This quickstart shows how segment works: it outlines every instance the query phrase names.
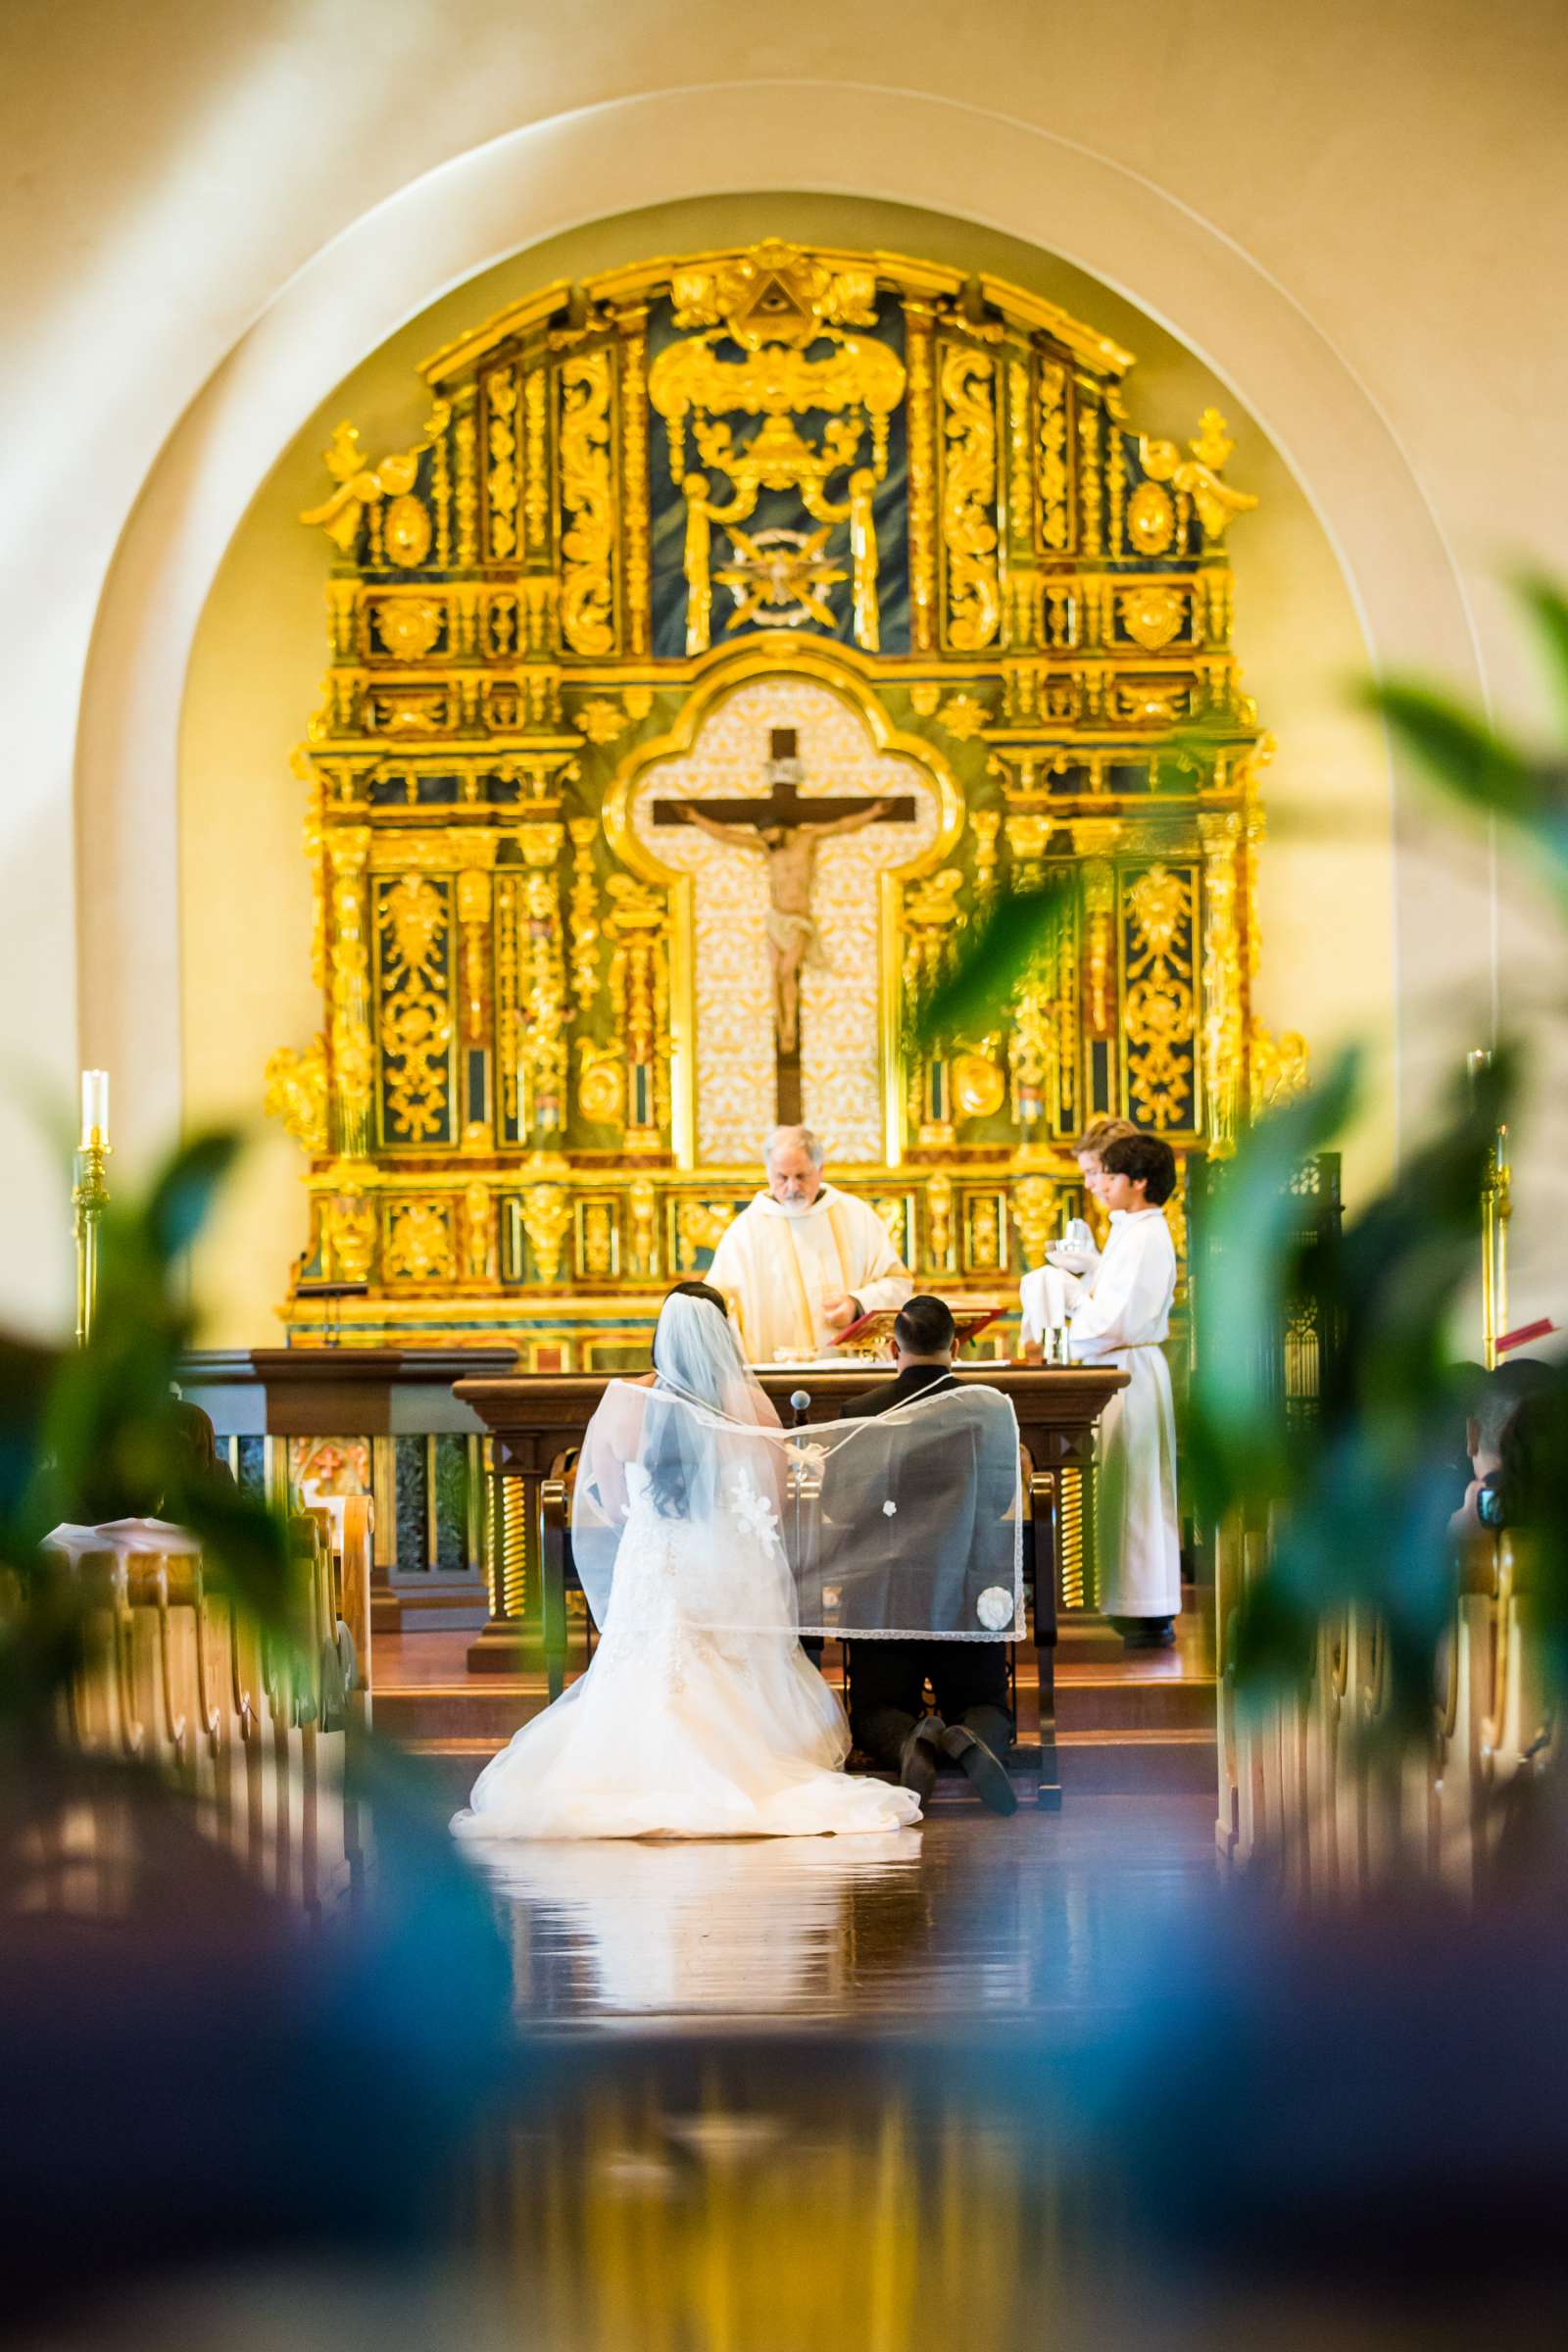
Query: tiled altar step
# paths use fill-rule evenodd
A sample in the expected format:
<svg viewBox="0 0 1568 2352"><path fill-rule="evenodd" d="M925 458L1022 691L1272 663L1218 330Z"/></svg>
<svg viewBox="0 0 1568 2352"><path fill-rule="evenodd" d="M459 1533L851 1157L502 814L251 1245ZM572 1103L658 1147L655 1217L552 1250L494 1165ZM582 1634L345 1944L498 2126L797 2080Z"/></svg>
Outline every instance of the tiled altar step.
<svg viewBox="0 0 1568 2352"><path fill-rule="evenodd" d="M1216 1767L1212 1682L1118 1683L1108 1679L1058 1686L1057 1746L1062 1787L1069 1793L1187 1793L1212 1790ZM471 1777L545 1701L543 1678L484 1678L483 1683L384 1691L373 1701L376 1727L405 1749L430 1759L456 1786L466 1769ZM1026 1736L1033 1728L1033 1692L1025 1691L1021 1708Z"/></svg>
<svg viewBox="0 0 1568 2352"><path fill-rule="evenodd" d="M1069 1666L1058 1673L1056 1691L1058 1737L1165 1736L1213 1731L1216 1690L1211 1677L1103 1672ZM399 1743L439 1739L491 1739L498 1744L545 1705L546 1688L543 1675L515 1677L481 1676L375 1690L371 1707L377 1729ZM1037 1718L1032 1678L1020 1689L1020 1714L1027 1730Z"/></svg>

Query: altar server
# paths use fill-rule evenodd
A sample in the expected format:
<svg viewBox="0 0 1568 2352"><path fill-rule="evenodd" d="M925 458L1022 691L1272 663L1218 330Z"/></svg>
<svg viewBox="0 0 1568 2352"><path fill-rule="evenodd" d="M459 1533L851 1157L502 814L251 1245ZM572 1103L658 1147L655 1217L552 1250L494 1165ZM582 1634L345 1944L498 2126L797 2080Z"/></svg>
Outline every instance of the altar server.
<svg viewBox="0 0 1568 2352"><path fill-rule="evenodd" d="M1020 1331L1021 1353L1026 1361L1040 1361L1051 1336L1066 1324L1075 1305L1081 1301L1080 1282L1091 1289L1101 1254L1089 1223L1074 1217L1065 1228L1060 1242L1048 1250L1046 1265L1025 1273L1020 1284L1021 1322ZM1103 1115L1091 1122L1074 1152L1083 1180L1087 1203L1101 1213L1102 1153L1109 1142L1134 1136L1140 1132L1129 1120Z"/></svg>
<svg viewBox="0 0 1568 2352"><path fill-rule="evenodd" d="M1170 1373L1162 1351L1177 1276L1174 1247L1162 1207L1175 1189L1176 1169L1170 1147L1158 1138L1136 1135L1112 1140L1102 1148L1100 1194L1111 1221L1107 1245L1069 1324L1070 1352L1078 1360L1127 1369L1131 1384L1112 1398L1102 1420L1097 1523L1102 1607L1130 1647L1170 1647L1181 1601L1175 1431Z"/></svg>
<svg viewBox="0 0 1568 2352"><path fill-rule="evenodd" d="M912 1280L892 1247L885 1225L869 1206L823 1181L823 1147L806 1127L775 1127L763 1146L767 1185L722 1234L707 1278L724 1297L748 1361L766 1365L781 1356L811 1357L831 1347L839 1334L865 1313L901 1307L912 1293Z"/></svg>

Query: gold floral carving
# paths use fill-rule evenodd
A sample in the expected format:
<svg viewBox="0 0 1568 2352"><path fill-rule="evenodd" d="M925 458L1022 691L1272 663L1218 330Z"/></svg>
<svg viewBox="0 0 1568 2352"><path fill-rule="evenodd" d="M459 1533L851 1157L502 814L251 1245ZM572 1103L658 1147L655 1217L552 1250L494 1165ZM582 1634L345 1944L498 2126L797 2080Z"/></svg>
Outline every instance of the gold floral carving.
<svg viewBox="0 0 1568 2352"><path fill-rule="evenodd" d="M564 828L557 822L537 821L521 826L518 837L525 867L522 912L525 940L519 974L525 1016L519 1056L528 1094L522 1123L544 1138L564 1130L567 1062L564 960L562 954L560 908L556 870L564 843Z"/></svg>
<svg viewBox="0 0 1568 2352"><path fill-rule="evenodd" d="M470 569L477 562L478 487L476 477L476 426L473 413L477 387L466 386L454 404L455 417L453 436L456 469L454 500L457 522L456 562L459 569Z"/></svg>
<svg viewBox="0 0 1568 2352"><path fill-rule="evenodd" d="M494 1220L494 1200L489 1185L475 1178L464 1190L463 1251L463 1273L466 1282L483 1283L493 1279L495 1272Z"/></svg>
<svg viewBox="0 0 1568 2352"><path fill-rule="evenodd" d="M994 1057L997 1041L989 1040L981 1051L966 1051L955 1055L949 1067L955 1108L961 1119L974 1120L991 1118L1003 1107L1006 1095L1006 1082L1003 1069Z"/></svg>
<svg viewBox="0 0 1568 2352"><path fill-rule="evenodd" d="M625 731L629 721L625 710L620 703L604 696L597 696L580 705L576 712L576 723L587 740L596 745L603 746L614 741Z"/></svg>
<svg viewBox="0 0 1568 2352"><path fill-rule="evenodd" d="M1042 361L1040 367L1039 487L1041 534L1045 549L1052 554L1065 553L1070 541L1069 506L1070 484L1066 451L1067 437L1067 371L1057 363Z"/></svg>
<svg viewBox="0 0 1568 2352"><path fill-rule="evenodd" d="M580 656L599 658L614 651L612 567L616 527L611 453L612 358L607 350L595 350L564 360L560 370L563 402L560 434L561 492L565 523L562 536L562 627L567 647Z"/></svg>
<svg viewBox="0 0 1568 2352"><path fill-rule="evenodd" d="M430 551L432 530L428 509L420 499L411 494L394 499L386 509L384 520L384 544L387 561L401 567L416 568L424 563Z"/></svg>
<svg viewBox="0 0 1568 2352"><path fill-rule="evenodd" d="M430 543L430 516L420 501L413 496L421 454L443 435L451 409L439 401L424 428L424 437L411 449L384 457L373 466L366 459L358 427L341 421L323 458L336 486L324 502L300 514L302 523L321 526L343 556L352 558L359 547L363 528L369 527L371 563L379 563L382 544L390 561L407 564L421 563ZM395 502L383 519L384 502ZM407 552L417 545L419 553Z"/></svg>
<svg viewBox="0 0 1568 2352"><path fill-rule="evenodd" d="M599 900L593 850L600 830L598 817L571 818L568 828L572 845L572 870L568 923L571 943L572 989L579 1006L586 1009L598 992L601 929L598 918Z"/></svg>
<svg viewBox="0 0 1568 2352"><path fill-rule="evenodd" d="M1279 1106L1304 1091L1310 1082L1310 1052L1305 1038L1297 1031L1284 1031L1276 1037L1258 1020L1252 1022L1250 1035L1250 1110L1254 1116Z"/></svg>
<svg viewBox="0 0 1568 2352"><path fill-rule="evenodd" d="M580 1065L577 1086L578 1110L584 1119L595 1124L613 1124L619 1122L624 1108L625 1079L623 1049L618 1045L605 1047L582 1037L575 1044Z"/></svg>
<svg viewBox="0 0 1568 2352"><path fill-rule="evenodd" d="M1086 555L1100 556L1103 548L1102 499L1101 453L1101 418L1099 409L1085 401L1079 412L1079 506L1082 547Z"/></svg>
<svg viewBox="0 0 1568 2352"><path fill-rule="evenodd" d="M291 1136L312 1155L323 1154L328 1148L326 1038L318 1034L303 1052L284 1047L271 1054L266 1065L264 1106L266 1114L278 1118Z"/></svg>
<svg viewBox="0 0 1568 2352"><path fill-rule="evenodd" d="M616 1235L615 1204L611 1200L597 1199L579 1203L578 1255L582 1274L591 1281L604 1281L616 1273Z"/></svg>
<svg viewBox="0 0 1568 2352"><path fill-rule="evenodd" d="M572 1221L570 1195L561 1184L543 1181L525 1186L520 1199L522 1225L528 1241L535 1277L546 1286L554 1285L558 1277L564 1246Z"/></svg>
<svg viewBox="0 0 1568 2352"><path fill-rule="evenodd" d="M956 652L977 652L994 642L1000 625L1001 603L995 508L997 489L996 362L989 354L956 343L943 353L940 381L944 419L942 531L947 579L948 642Z"/></svg>
<svg viewBox="0 0 1568 2352"><path fill-rule="evenodd" d="M932 652L936 644L935 427L931 315L925 305L912 302L906 306L906 322L907 378L909 591L911 646L916 654Z"/></svg>
<svg viewBox="0 0 1568 2352"><path fill-rule="evenodd" d="M1013 1188L1011 1200L1012 1213L1019 1235L1026 1266L1033 1268L1043 1264L1055 1237L1059 1214L1060 1187L1038 1173L1023 1177Z"/></svg>
<svg viewBox="0 0 1568 2352"><path fill-rule="evenodd" d="M1135 550L1146 557L1159 556L1169 548L1175 529L1175 508L1169 493L1157 482L1146 479L1136 487L1127 505L1127 525Z"/></svg>
<svg viewBox="0 0 1568 2352"><path fill-rule="evenodd" d="M1107 430L1105 481L1108 552L1112 560L1119 560L1123 556L1127 467L1123 434L1114 422L1110 422Z"/></svg>
<svg viewBox="0 0 1568 2352"><path fill-rule="evenodd" d="M628 1187L627 1198L630 1220L632 1272L638 1276L653 1277L660 1271L657 1237L657 1194L652 1182L647 1176L638 1176Z"/></svg>
<svg viewBox="0 0 1568 2352"><path fill-rule="evenodd" d="M971 1269L978 1272L995 1271L1002 1264L1002 1206L1000 1197L994 1194L972 1195L968 1206L967 1259Z"/></svg>
<svg viewBox="0 0 1568 2352"><path fill-rule="evenodd" d="M447 620L445 604L433 598L402 593L376 600L369 610L377 638L388 654L399 661L417 662L428 656L440 641Z"/></svg>
<svg viewBox="0 0 1568 2352"><path fill-rule="evenodd" d="M689 1271L694 1267L701 1252L714 1250L726 1227L733 1219L735 1208L732 1202L683 1199L676 1210L676 1232L678 1248L678 1262L683 1270Z"/></svg>
<svg viewBox="0 0 1568 2352"><path fill-rule="evenodd" d="M1243 1004L1243 953L1238 920L1238 819L1228 812L1200 815L1199 824L1203 853L1203 1057L1210 1157L1221 1158L1234 1153L1240 1105L1245 1037Z"/></svg>
<svg viewBox="0 0 1568 2352"><path fill-rule="evenodd" d="M664 1115L667 1026L659 1019L664 989L662 934L666 917L662 896L625 874L611 875L607 888L612 903L604 927L614 944L608 982L632 1098L627 1106L626 1149L646 1151L659 1148Z"/></svg>
<svg viewBox="0 0 1568 2352"><path fill-rule="evenodd" d="M946 732L956 740L966 742L980 734L989 723L990 713L986 704L973 695L960 694L950 697L938 713L939 722Z"/></svg>
<svg viewBox="0 0 1568 2352"><path fill-rule="evenodd" d="M382 1256L383 1272L388 1279L416 1282L449 1282L457 1279L453 1204L447 1198L417 1198L393 1201L387 1204L385 1238Z"/></svg>
<svg viewBox="0 0 1568 2352"><path fill-rule="evenodd" d="M974 840L975 899L977 910L984 913L995 897L998 855L998 839L1002 822L1002 812L997 809L975 809L970 812L969 825Z"/></svg>
<svg viewBox="0 0 1568 2352"><path fill-rule="evenodd" d="M517 388L513 370L504 368L486 378L485 389L488 420L489 471L488 552L492 561L509 561L516 553L516 515L520 488L516 465L517 449L516 431Z"/></svg>
<svg viewBox="0 0 1568 2352"><path fill-rule="evenodd" d="M1133 877L1127 892L1128 936L1123 1022L1127 1044L1129 1099L1141 1122L1159 1132L1188 1125L1193 1087L1195 1009L1191 944L1194 907L1193 886L1187 875L1175 868L1155 864Z"/></svg>
<svg viewBox="0 0 1568 2352"><path fill-rule="evenodd" d="M906 886L902 922L906 937L904 975L906 995L912 1000L929 988L939 977L955 934L962 919L956 904L965 879L960 869L949 867Z"/></svg>
<svg viewBox="0 0 1568 2352"><path fill-rule="evenodd" d="M952 1266L954 1231L953 1225L954 1188L952 1180L945 1173L936 1173L928 1182L925 1193L927 1259L934 1269L945 1270Z"/></svg>
<svg viewBox="0 0 1568 2352"><path fill-rule="evenodd" d="M379 907L381 993L380 1038L388 1123L408 1142L418 1144L436 1139L447 1120L453 1028L448 962L451 902L445 890L419 874L408 874L381 892Z"/></svg>
<svg viewBox="0 0 1568 2352"><path fill-rule="evenodd" d="M548 373L542 366L529 368L523 379L523 434L524 467L523 513L527 552L536 556L548 548L551 504L548 448Z"/></svg>
<svg viewBox="0 0 1568 2352"><path fill-rule="evenodd" d="M374 1204L360 1189L352 1188L322 1198L318 1223L322 1275L327 1280L357 1283L368 1281L374 1260L377 1219Z"/></svg>
<svg viewBox="0 0 1568 2352"><path fill-rule="evenodd" d="M328 844L331 924L329 961L331 1081L336 1149L351 1157L363 1157L368 1149L373 1067L370 1016L369 952L367 936L366 872L370 837L368 827L337 828Z"/></svg>
<svg viewBox="0 0 1568 2352"><path fill-rule="evenodd" d="M1257 496L1236 491L1218 478L1235 446L1226 433L1225 420L1214 408L1203 411L1198 436L1187 444L1192 458L1184 460L1175 442L1144 436L1140 441L1140 457L1146 475L1155 483L1167 482L1192 501L1206 539L1218 543L1234 515L1256 509Z"/></svg>
<svg viewBox="0 0 1568 2352"><path fill-rule="evenodd" d="M1150 582L1119 594L1116 607L1123 627L1138 645L1149 651L1159 651L1174 641L1182 631L1187 616L1188 603L1185 590Z"/></svg>
<svg viewBox="0 0 1568 2352"><path fill-rule="evenodd" d="M906 1257L908 1248L907 1230L908 1218L908 1202L905 1195L883 1195L872 1198L870 1204L887 1231L891 1244L901 1257Z"/></svg>

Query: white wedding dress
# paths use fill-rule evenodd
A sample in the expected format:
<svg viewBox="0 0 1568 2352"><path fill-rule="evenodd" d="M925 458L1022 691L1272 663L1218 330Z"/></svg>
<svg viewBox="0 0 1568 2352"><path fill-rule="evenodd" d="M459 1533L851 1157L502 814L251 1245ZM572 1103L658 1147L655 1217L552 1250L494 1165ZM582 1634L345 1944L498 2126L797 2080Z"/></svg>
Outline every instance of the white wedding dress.
<svg viewBox="0 0 1568 2352"><path fill-rule="evenodd" d="M580 1570L604 1631L588 1671L485 1768L453 1830L469 1838L707 1838L887 1832L918 1820L919 1802L908 1790L842 1772L851 1742L844 1708L799 1645L772 1505L754 1477L714 1446L712 1460L688 1461L677 1477L678 1508L648 1467L676 1414L658 1415L659 1392L619 1385L601 1410L612 1440L588 1439L577 1478L613 1531L613 1582L603 1595L583 1559L594 1557L581 1506L573 1519ZM656 1362L673 1355L664 1325L674 1307L711 1317L744 1371L716 1308L673 1298L662 1317ZM705 1405L717 1385L706 1380L699 1394ZM644 1437L651 1416L660 1434Z"/></svg>

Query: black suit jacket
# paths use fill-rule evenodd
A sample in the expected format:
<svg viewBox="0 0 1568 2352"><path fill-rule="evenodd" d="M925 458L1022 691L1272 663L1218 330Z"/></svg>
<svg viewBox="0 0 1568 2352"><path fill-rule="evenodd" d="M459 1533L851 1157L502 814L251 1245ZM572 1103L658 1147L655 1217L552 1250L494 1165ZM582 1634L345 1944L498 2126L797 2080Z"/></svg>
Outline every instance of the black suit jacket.
<svg viewBox="0 0 1568 2352"><path fill-rule="evenodd" d="M960 1385L952 1372L939 1365L916 1363L900 1370L892 1381L845 1401L840 1407L839 1418L871 1417L892 1409L927 1390L940 1391Z"/></svg>

